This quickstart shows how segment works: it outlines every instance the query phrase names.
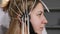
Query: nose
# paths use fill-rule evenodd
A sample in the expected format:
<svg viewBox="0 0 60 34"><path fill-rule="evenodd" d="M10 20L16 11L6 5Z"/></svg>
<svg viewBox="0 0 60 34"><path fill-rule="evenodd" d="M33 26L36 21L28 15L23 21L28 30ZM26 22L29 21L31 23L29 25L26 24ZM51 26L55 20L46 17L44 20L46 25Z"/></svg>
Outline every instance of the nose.
<svg viewBox="0 0 60 34"><path fill-rule="evenodd" d="M45 16L43 16L42 24L43 22L43 24L47 24L48 22Z"/></svg>

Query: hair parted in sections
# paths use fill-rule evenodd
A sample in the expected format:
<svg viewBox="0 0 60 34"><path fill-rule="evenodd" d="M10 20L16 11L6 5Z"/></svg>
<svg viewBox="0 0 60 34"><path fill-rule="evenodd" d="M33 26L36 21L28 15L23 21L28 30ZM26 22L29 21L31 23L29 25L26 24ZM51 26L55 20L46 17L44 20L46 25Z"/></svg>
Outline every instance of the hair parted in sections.
<svg viewBox="0 0 60 34"><path fill-rule="evenodd" d="M25 14L25 12L27 12L33 9L32 7L33 7L35 2L37 1L33 0L26 0L28 1L24 0L10 0L8 6L7 5L8 8L7 9L11 19L8 31L7 30L7 34L22 34L22 18Z"/></svg>
<svg viewBox="0 0 60 34"><path fill-rule="evenodd" d="M40 0L10 0L8 4L6 7L4 7L4 10L7 10L9 14L11 21L10 21L9 29L8 29L7 34L22 34L22 30L23 28L22 28L22 19L26 14L27 11L28 13L34 9L38 3L41 3L42 4L40 1ZM25 17L23 21L25 20ZM43 4L44 4L44 3ZM26 31L25 32L26 32Z"/></svg>

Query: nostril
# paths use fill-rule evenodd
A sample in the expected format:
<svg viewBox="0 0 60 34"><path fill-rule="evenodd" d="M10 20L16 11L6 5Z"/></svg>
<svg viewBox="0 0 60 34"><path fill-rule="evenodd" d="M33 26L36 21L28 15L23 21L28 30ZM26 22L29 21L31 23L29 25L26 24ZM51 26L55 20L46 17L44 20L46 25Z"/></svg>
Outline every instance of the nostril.
<svg viewBox="0 0 60 34"><path fill-rule="evenodd" d="M47 20L43 20L42 23L43 24L47 24L49 22Z"/></svg>
<svg viewBox="0 0 60 34"><path fill-rule="evenodd" d="M44 20L45 24L49 23L48 22L46 18Z"/></svg>
<svg viewBox="0 0 60 34"><path fill-rule="evenodd" d="M49 23L47 22L49 21L45 20L45 24Z"/></svg>
<svg viewBox="0 0 60 34"><path fill-rule="evenodd" d="M46 25L48 23L47 19L46 21Z"/></svg>
<svg viewBox="0 0 60 34"><path fill-rule="evenodd" d="M46 25L48 22L45 22Z"/></svg>

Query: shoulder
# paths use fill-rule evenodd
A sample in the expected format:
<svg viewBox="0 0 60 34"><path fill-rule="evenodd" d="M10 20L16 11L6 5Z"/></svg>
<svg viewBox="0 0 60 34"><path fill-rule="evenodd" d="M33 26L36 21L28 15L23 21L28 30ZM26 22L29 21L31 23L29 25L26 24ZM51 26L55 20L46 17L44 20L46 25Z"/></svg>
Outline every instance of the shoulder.
<svg viewBox="0 0 60 34"><path fill-rule="evenodd" d="M4 34L7 30L9 26L9 19L10 21L8 13L5 13L1 7L0 10L0 34Z"/></svg>

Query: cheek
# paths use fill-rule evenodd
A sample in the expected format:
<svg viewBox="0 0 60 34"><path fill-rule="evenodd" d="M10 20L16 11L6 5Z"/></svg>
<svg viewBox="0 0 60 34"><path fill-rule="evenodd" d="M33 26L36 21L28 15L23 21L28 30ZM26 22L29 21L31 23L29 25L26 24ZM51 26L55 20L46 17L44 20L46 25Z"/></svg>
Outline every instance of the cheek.
<svg viewBox="0 0 60 34"><path fill-rule="evenodd" d="M39 26L40 26L41 22L41 19L35 16L33 16L33 18L32 16L30 20L32 25L36 27Z"/></svg>

